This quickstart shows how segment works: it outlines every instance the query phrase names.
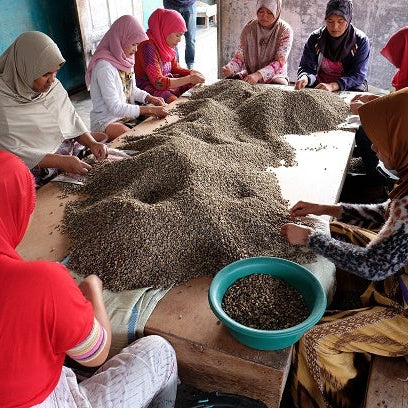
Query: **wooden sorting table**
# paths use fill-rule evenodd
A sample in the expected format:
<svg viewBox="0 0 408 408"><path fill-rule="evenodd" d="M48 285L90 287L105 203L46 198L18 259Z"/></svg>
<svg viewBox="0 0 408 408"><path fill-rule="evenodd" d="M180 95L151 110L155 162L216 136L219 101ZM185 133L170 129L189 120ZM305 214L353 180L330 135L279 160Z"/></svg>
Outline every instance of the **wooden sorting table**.
<svg viewBox="0 0 408 408"><path fill-rule="evenodd" d="M145 335L158 334L167 339L176 350L178 361L180 378L184 383L208 392L215 391L234 393L261 400L269 407L278 407L285 386L290 364L290 347L283 350L273 351L260 351L249 348L237 342L211 312L207 298L211 277L202 277L191 281L187 284L174 287L158 304L146 324ZM286 138L296 149L298 166L291 168L282 167L274 170L280 182L283 196L293 204L300 199L331 204L337 202L354 145L354 133L340 130L310 135L290 135ZM59 228L67 201L75 199L72 195L61 199L61 192L54 183L49 183L38 190L36 208L29 228L17 251L27 260L40 259L60 261L67 255L70 244ZM156 127L175 120L174 116L163 119L148 119L126 134L138 135L150 133ZM118 147L121 141L119 137L111 146Z"/></svg>

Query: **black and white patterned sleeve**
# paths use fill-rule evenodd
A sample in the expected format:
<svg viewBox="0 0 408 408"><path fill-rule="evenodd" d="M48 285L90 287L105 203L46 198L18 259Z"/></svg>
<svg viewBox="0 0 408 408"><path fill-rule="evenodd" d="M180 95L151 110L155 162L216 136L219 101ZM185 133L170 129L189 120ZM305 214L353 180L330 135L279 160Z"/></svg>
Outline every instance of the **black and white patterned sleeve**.
<svg viewBox="0 0 408 408"><path fill-rule="evenodd" d="M381 228L385 221L385 215L386 209L389 204L389 200L385 202L380 204L355 204L341 203L342 212L340 217L337 219L338 221L358 226L364 228L377 230Z"/></svg>
<svg viewBox="0 0 408 408"><path fill-rule="evenodd" d="M309 246L314 252L318 253L332 261L336 265L354 274L369 280L382 280L401 270L401 268L408 264L408 197L401 200L394 200L392 207L390 209L390 216L376 238L366 247L361 247L331 238L329 236L319 232L312 233L309 238Z"/></svg>

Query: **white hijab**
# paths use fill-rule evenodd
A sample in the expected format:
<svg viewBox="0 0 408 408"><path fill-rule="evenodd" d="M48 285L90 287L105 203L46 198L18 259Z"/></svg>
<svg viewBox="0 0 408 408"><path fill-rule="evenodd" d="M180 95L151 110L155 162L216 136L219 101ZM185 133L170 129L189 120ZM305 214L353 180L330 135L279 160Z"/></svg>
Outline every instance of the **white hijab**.
<svg viewBox="0 0 408 408"><path fill-rule="evenodd" d="M60 146L64 139L72 139L84 133L88 130L78 115L61 83L56 79L49 91L42 93L35 92L32 88L34 81L57 66L61 66L65 61L60 52L57 45L46 35L37 31L22 33L0 57L0 148L11 152L22 158L29 168L35 167L47 153L54 153Z"/></svg>

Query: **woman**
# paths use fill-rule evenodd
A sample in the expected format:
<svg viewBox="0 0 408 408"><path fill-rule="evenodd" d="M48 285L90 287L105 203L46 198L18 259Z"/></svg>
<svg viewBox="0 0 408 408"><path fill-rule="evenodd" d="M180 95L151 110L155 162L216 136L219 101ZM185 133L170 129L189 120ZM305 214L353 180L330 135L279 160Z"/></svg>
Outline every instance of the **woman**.
<svg viewBox="0 0 408 408"><path fill-rule="evenodd" d="M166 103L171 103L183 93L196 84L204 83L205 79L203 75L197 71L182 68L177 61L175 48L180 41L184 33L187 31L184 19L178 11L158 8L149 16L147 34L149 39L140 44L136 53L135 70L136 80L137 86L154 95L163 98Z"/></svg>
<svg viewBox="0 0 408 408"><path fill-rule="evenodd" d="M403 28L402 28L392 35L385 46L380 52L385 58L397 68L397 71L394 76L392 80L392 86L397 90L401 89L408 86L408 26Z"/></svg>
<svg viewBox="0 0 408 408"><path fill-rule="evenodd" d="M366 78L368 70L370 48L369 41L366 35L351 24L353 7L352 0L329 0L326 7L325 20L326 25L311 33L306 43L300 63L295 89L300 90L307 86L332 92L340 90L364 91L368 89Z"/></svg>
<svg viewBox="0 0 408 408"><path fill-rule="evenodd" d="M142 115L148 115L164 117L168 114L163 99L152 96L136 87L133 70L134 57L138 44L147 38L144 29L136 18L130 15L124 15L115 21L100 42L89 64L85 77L87 86L89 86L93 107L90 114L91 124L91 130L107 133L109 142L124 133L137 124L136 118ZM155 106L140 106L136 103L150 103Z"/></svg>
<svg viewBox="0 0 408 408"><path fill-rule="evenodd" d="M65 61L55 43L44 33L32 31L20 35L0 57L0 148L11 152L22 158L35 176L37 185L41 185L62 170L70 173L85 174L92 167L75 156L80 145L88 147L98 161L107 157L107 150L105 145L96 141L88 131L72 105L66 91L56 77L58 71ZM93 136L101 138L101 134Z"/></svg>
<svg viewBox="0 0 408 408"><path fill-rule="evenodd" d="M370 354L394 357L408 355L408 278L407 273L408 257L408 142L405 129L408 125L408 88L377 99L362 106L359 110L361 121L372 143L372 148L388 169L396 169L401 182L390 193L388 202L373 205L353 204L326 205L298 202L291 210L291 218L302 217L309 214L334 216L338 220L331 224L331 231L337 238L333 238L307 227L286 223L280 232L293 245L308 245L311 250L326 257L342 269L372 281L361 298L364 308L325 316L319 324L306 333L297 346L293 358L293 396L296 406L305 406L313 400L315 407L359 407L364 395L368 362Z"/></svg>
<svg viewBox="0 0 408 408"><path fill-rule="evenodd" d="M280 18L281 10L281 0L257 0L257 19L253 20L246 24L241 34L240 44L234 56L222 69L223 76L228 78L230 77L239 78L253 85L259 83L271 83L284 85L288 85L287 68L287 59L292 46L293 38L293 32L289 24Z"/></svg>
<svg viewBox="0 0 408 408"><path fill-rule="evenodd" d="M386 44L380 52L383 56L398 69L392 80L392 85L396 91L408 86L408 27L404 27L399 30L390 37ZM356 157L361 156L363 161L366 173L370 182L374 184L388 184L389 180L384 178L377 170L379 160L370 148L371 144L361 125L356 132L356 148L354 154ZM351 102L350 109L353 114L357 114L359 107L366 103L379 97L378 95L368 94L361 94L354 97Z"/></svg>
<svg viewBox="0 0 408 408"><path fill-rule="evenodd" d="M35 190L32 176L24 163L16 155L0 150L0 196L2 200L0 208L0 316L0 399L2 408L35 406L43 408L72 407L147 407L151 402L158 407L173 407L177 389L177 369L174 351L165 340L157 336L149 336L136 341L106 363L91 377L78 384L72 369L62 366L67 355L83 366L93 367L101 365L107 357L111 342L111 330L102 295L102 282L93 274L84 279L78 287L66 268L59 263L43 261L24 261L15 250L24 235L35 204Z"/></svg>

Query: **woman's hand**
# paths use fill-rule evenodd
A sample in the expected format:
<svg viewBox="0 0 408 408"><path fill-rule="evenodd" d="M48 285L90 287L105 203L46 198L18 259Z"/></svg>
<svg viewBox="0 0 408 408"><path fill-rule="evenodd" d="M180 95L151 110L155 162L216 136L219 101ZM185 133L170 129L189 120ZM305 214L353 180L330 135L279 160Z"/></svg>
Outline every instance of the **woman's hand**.
<svg viewBox="0 0 408 408"><path fill-rule="evenodd" d="M296 82L294 88L296 90L300 90L304 88L308 85L308 77L306 75L302 75Z"/></svg>
<svg viewBox="0 0 408 408"><path fill-rule="evenodd" d="M290 218L294 219L298 217L303 217L311 214L316 215L327 215L338 218L340 215L341 209L340 205L327 205L311 203L309 202L300 201L294 205L290 210Z"/></svg>
<svg viewBox="0 0 408 408"><path fill-rule="evenodd" d="M252 85L254 85L258 83L263 79L261 74L257 71L255 73L247 75L244 80L244 82L246 82Z"/></svg>
<svg viewBox="0 0 408 408"><path fill-rule="evenodd" d="M163 98L161 97L156 97L151 95L147 95L149 96L146 96L145 101L152 104L156 106L166 106L166 104Z"/></svg>
<svg viewBox="0 0 408 408"><path fill-rule="evenodd" d="M364 105L366 103L376 99L380 96L377 95L369 94L361 94L354 96L350 103L350 111L354 114L358 114L358 110L360 106Z"/></svg>
<svg viewBox="0 0 408 408"><path fill-rule="evenodd" d="M320 83L314 88L317 89L325 90L331 92L332 92L336 91L340 89L338 84L337 82L333 82L331 83Z"/></svg>
<svg viewBox="0 0 408 408"><path fill-rule="evenodd" d="M79 174L85 174L93 167L90 165L80 160L78 157L69 155L61 155L59 158L60 164L59 168L63 169L64 171L68 173Z"/></svg>
<svg viewBox="0 0 408 408"><path fill-rule="evenodd" d="M145 115L158 117L163 118L167 116L169 112L168 111L164 106L141 106L140 109L140 114Z"/></svg>
<svg viewBox="0 0 408 408"><path fill-rule="evenodd" d="M196 84L203 83L205 82L205 78L200 72L192 70L189 76L189 82L195 85Z"/></svg>
<svg viewBox="0 0 408 408"><path fill-rule="evenodd" d="M282 226L280 232L282 237L284 237L290 244L295 245L303 245L303 246L307 245L309 235L311 234L313 230L311 228L291 223L287 223Z"/></svg>
<svg viewBox="0 0 408 408"><path fill-rule="evenodd" d="M98 142L94 141L96 142L91 143L89 147L89 148L97 161L100 161L107 158L108 156L108 152L107 147L105 144Z"/></svg>
<svg viewBox="0 0 408 408"><path fill-rule="evenodd" d="M229 77L234 75L234 72L232 68L229 64L227 64L221 68L221 70L223 77Z"/></svg>
<svg viewBox="0 0 408 408"><path fill-rule="evenodd" d="M81 283L78 286L85 298L90 301L94 299L96 295L97 296L102 295L103 287L103 285L101 279L97 276L93 274L92 274L83 279Z"/></svg>

